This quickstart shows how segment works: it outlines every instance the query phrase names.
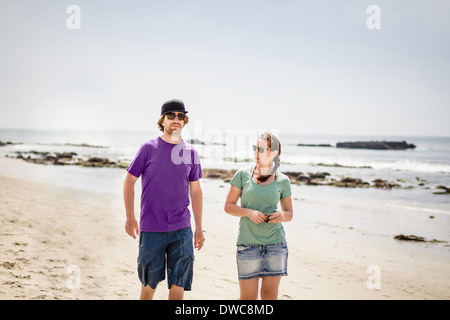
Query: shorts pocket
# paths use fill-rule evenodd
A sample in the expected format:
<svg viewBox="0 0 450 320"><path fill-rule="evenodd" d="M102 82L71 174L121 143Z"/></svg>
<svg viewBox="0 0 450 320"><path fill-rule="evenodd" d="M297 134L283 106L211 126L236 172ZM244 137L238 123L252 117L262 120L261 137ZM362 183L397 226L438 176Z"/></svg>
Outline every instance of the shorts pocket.
<svg viewBox="0 0 450 320"><path fill-rule="evenodd" d="M250 249L251 246L249 245L238 245L237 247L237 251L240 252L246 251L246 250Z"/></svg>
<svg viewBox="0 0 450 320"><path fill-rule="evenodd" d="M142 244L143 232L140 232L139 235L139 246L140 248Z"/></svg>

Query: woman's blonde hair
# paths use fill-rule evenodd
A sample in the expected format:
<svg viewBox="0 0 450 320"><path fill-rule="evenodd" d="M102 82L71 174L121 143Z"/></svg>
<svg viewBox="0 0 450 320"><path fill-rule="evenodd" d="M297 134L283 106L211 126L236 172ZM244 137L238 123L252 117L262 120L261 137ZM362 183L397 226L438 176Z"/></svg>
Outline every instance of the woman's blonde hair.
<svg viewBox="0 0 450 320"><path fill-rule="evenodd" d="M164 120L165 115L162 115L159 119L157 123L158 127L159 127L160 131L164 132L164 126L162 124ZM186 125L189 121L189 119L187 115L185 115L184 124Z"/></svg>

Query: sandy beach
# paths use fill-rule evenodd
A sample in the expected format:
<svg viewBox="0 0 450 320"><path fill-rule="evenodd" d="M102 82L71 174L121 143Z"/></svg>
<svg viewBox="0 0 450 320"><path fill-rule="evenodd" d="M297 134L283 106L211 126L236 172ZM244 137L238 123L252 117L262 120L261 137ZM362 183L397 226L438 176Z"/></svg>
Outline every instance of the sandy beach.
<svg viewBox="0 0 450 320"><path fill-rule="evenodd" d="M138 239L133 239L124 232L125 214L122 199L122 180L126 171L119 169L108 169L102 172L111 177L108 189L94 191L70 186L65 178L84 172L87 176L99 169L77 168L78 172L63 172L55 167L36 165L13 159L0 159L0 299L139 299L140 285L137 277L136 264ZM450 248L447 243L417 243L394 240L392 234L387 235L376 231L369 232L354 222L349 214L360 212L360 203L333 203L331 217L329 204L320 201L320 197L301 193L310 187L293 187L294 221L285 224L289 250L288 275L281 280L279 299L289 300L312 299L450 299ZM221 180L202 179L204 202L203 228L206 240L203 249L195 252L195 259L193 290L185 293L185 299L200 300L218 299L233 300L240 297L235 260L235 244L239 219L228 215L222 210L229 185ZM426 214L425 222L448 229L449 218L444 214L436 214L432 220ZM167 299L167 284L164 280L158 288L154 299ZM380 208L372 207L366 224L377 223L373 217ZM385 206L383 217L405 209ZM136 189L136 212L139 207L139 185ZM53 169L55 174L48 174Z"/></svg>

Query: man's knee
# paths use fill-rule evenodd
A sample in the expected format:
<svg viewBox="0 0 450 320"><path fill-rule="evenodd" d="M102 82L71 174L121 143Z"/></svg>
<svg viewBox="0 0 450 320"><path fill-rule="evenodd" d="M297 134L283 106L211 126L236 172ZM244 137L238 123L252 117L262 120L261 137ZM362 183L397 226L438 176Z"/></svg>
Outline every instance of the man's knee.
<svg viewBox="0 0 450 320"><path fill-rule="evenodd" d="M173 284L170 286L169 293L169 299L172 300L182 300L184 295L184 288L182 287L177 286Z"/></svg>
<svg viewBox="0 0 450 320"><path fill-rule="evenodd" d="M152 299L154 294L156 290L156 287L155 289L151 288L148 284L147 286L142 285L141 294L140 299L143 300L150 300Z"/></svg>

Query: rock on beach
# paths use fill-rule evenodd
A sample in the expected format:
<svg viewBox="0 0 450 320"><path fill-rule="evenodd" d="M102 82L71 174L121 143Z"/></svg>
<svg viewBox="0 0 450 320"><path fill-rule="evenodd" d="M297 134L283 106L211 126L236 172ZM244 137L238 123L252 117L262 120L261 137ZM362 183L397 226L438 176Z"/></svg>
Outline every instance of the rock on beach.
<svg viewBox="0 0 450 320"><path fill-rule="evenodd" d="M31 151L29 152L17 152L16 158L25 160L25 161L38 164L51 165L76 165L86 167L112 167L125 168L129 165L124 163L119 162L119 163L112 161L106 158L95 157L91 157L87 159L83 159L79 157L77 153L73 152L56 153L44 152Z"/></svg>

